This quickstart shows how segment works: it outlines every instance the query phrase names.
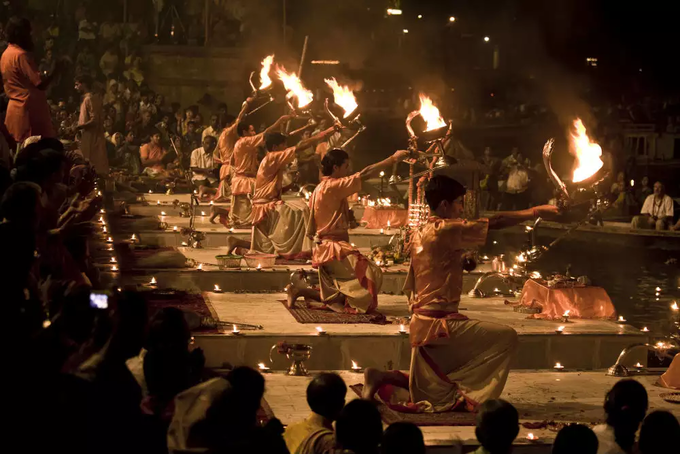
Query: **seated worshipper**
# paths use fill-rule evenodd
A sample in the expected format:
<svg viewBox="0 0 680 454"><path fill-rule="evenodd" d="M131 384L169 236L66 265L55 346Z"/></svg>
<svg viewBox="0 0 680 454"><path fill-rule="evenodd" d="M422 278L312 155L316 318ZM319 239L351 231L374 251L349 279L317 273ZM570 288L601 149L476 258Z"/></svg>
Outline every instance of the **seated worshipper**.
<svg viewBox="0 0 680 454"><path fill-rule="evenodd" d="M283 123L293 117L289 115L284 115L261 133L257 134L252 124L241 122L237 124L237 132L240 137L235 144L232 158L233 174L231 187L232 191L231 202L231 207L229 215L229 225L236 227L250 225L252 221L252 208L250 198L253 194L256 174L258 169L257 155L259 146L263 144L265 134L277 131Z"/></svg>
<svg viewBox="0 0 680 454"><path fill-rule="evenodd" d="M344 408L347 388L342 378L334 373L320 373L309 384L306 392L307 402L313 413L303 421L288 426L284 433L284 439L291 454L323 454L335 447L335 436L333 428L333 423Z"/></svg>
<svg viewBox="0 0 680 454"><path fill-rule="evenodd" d="M82 154L91 164L100 176L107 176L109 171L109 167L103 123L103 106L101 97L93 88L93 79L87 75L81 75L76 77L75 87L77 91L83 94L83 99L80 109L80 114L77 129L81 131L80 142L80 149Z"/></svg>
<svg viewBox="0 0 680 454"><path fill-rule="evenodd" d="M286 148L286 136L277 132L266 134L265 139L267 153L258 168L252 205L252 233L250 246L251 252L274 253L288 260L311 258L312 243L306 234L306 228L309 218L309 207L301 200L285 202L281 200L283 174L289 164L309 145L318 142L335 133L335 126L301 142L296 146ZM247 247L244 241L232 237L228 240L229 254L236 246Z"/></svg>
<svg viewBox="0 0 680 454"><path fill-rule="evenodd" d="M312 213L306 234L311 238L317 236L312 258L313 266L318 267L320 291L310 288L301 288L296 285L290 285L286 288L288 306L293 308L299 296L320 302L336 312L366 313L374 311L378 303L377 297L382 283L382 273L379 267L362 255L357 248L351 245L349 238L349 206L347 198L361 190L362 181L408 157L408 151L401 150L381 162L368 166L361 171L350 175L348 154L342 149L333 149L326 154L321 162L324 178L314 191L309 204Z"/></svg>
<svg viewBox="0 0 680 454"><path fill-rule="evenodd" d="M142 171L142 166L140 152L140 147L136 145L136 139L134 131L129 131L126 135L123 145L116 150L116 165L126 170L133 175L139 175Z"/></svg>
<svg viewBox="0 0 680 454"><path fill-rule="evenodd" d="M598 441L597 437L594 433L588 426L579 424L571 424L562 428L557 435L553 445L552 454L571 454L575 453L584 454L597 454L598 448Z"/></svg>
<svg viewBox="0 0 680 454"><path fill-rule="evenodd" d="M231 181L233 174L232 158L235 144L239 138L237 128L245 116L253 99L249 97L243 104L241 110L235 119L231 116L224 117L227 125L220 134L215 154L215 159L221 164L219 174L220 182L214 202L226 202L231 197ZM219 213L213 205L210 221L213 223Z"/></svg>
<svg viewBox="0 0 680 454"><path fill-rule="evenodd" d="M660 181L654 183L653 194L649 195L645 200L640 215L634 217L631 224L632 228L643 229L655 229L658 231L667 230L672 224L674 214L673 199L665 193L665 186Z"/></svg>
<svg viewBox="0 0 680 454"><path fill-rule="evenodd" d="M548 218L559 213L556 206L546 205L516 212L499 212L488 219L470 220L461 219L464 209L465 187L455 180L443 175L434 175L426 185L425 196L431 211L431 217L411 238L411 258L410 269L404 287L412 315L410 326L410 340L412 347L412 356L409 376L397 371L382 372L371 368L365 370L364 398L372 399L382 385L391 384L410 391L410 401L403 390L391 397L416 411L427 412L439 412L462 408L472 411L483 401L499 398L505 384L514 352L517 346L517 333L510 327L493 323L469 319L458 312L463 280L463 263L468 250L484 244L489 230L508 227L539 217Z"/></svg>
<svg viewBox="0 0 680 454"><path fill-rule="evenodd" d="M0 58L0 71L4 87L4 92L9 100L5 117L5 126L14 140L19 144L31 136L56 137L45 92L49 85L62 70L64 66L62 62L58 62L53 73L42 76L32 55L34 45L31 35L31 25L28 19L16 17L11 17L8 22L5 29L5 34L8 46Z"/></svg>
<svg viewBox="0 0 680 454"><path fill-rule="evenodd" d="M623 454L631 452L635 444L636 434L644 418L648 408L648 396L645 387L634 379L625 379L617 382L607 394L605 399L604 408L606 415L606 423L595 426L593 430L598 440L598 454Z"/></svg>
<svg viewBox="0 0 680 454"><path fill-rule="evenodd" d="M151 135L149 143L143 145L140 149L140 154L142 166L144 167L144 173L146 173L150 176L155 176L164 172L165 164L164 159L168 153L161 145L161 133L157 131Z"/></svg>
<svg viewBox="0 0 680 454"><path fill-rule="evenodd" d="M649 414L644 420L640 429L639 450L640 454L649 454L668 453L676 451L680 445L680 423L674 414L668 411L659 411L657 410Z"/></svg>
<svg viewBox="0 0 680 454"><path fill-rule="evenodd" d="M412 423L406 422L396 422L389 425L383 435L383 439L381 445L381 454L425 454L426 450L422 431L417 426Z"/></svg>
<svg viewBox="0 0 680 454"><path fill-rule="evenodd" d="M481 407L477 415L477 420L475 432L476 438L482 446L473 453L475 454L509 454L512 450L512 445L519 432L519 415L517 410L512 404L500 399L486 401Z"/></svg>
<svg viewBox="0 0 680 454"><path fill-rule="evenodd" d="M208 135L203 138L203 146L194 150L191 155L191 160L190 165L192 172L192 182L199 191L199 198L203 198L205 195L217 193L215 187L217 184L216 171L213 159L213 155L216 145L216 139L212 136Z"/></svg>

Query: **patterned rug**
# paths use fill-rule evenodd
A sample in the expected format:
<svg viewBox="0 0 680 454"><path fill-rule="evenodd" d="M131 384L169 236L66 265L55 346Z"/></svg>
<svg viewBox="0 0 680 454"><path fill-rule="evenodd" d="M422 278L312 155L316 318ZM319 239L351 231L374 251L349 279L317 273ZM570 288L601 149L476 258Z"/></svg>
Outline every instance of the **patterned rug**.
<svg viewBox="0 0 680 454"><path fill-rule="evenodd" d="M301 302L294 309L288 308L286 300L279 300L295 319L298 323L307 324L378 324L380 325L389 324L384 315L379 313L367 314L356 314L340 313L327 309L305 308Z"/></svg>
<svg viewBox="0 0 680 454"><path fill-rule="evenodd" d="M476 414L467 412L420 413L408 413L395 411L383 403L378 403L377 407L381 415L383 422L388 425L397 422L408 422L420 426L476 426ZM359 396L361 396L364 384L356 384L349 387Z"/></svg>
<svg viewBox="0 0 680 454"><path fill-rule="evenodd" d="M216 314L213 313L208 301L201 294L169 289L156 289L154 290L145 290L140 292L147 304L149 317L150 318L158 311L167 307L175 307L189 313L195 314L195 316L187 317L188 321L193 332L202 333L220 333L224 331L216 327L208 327L200 325L200 321L204 319L215 319ZM194 319L196 323L189 321Z"/></svg>

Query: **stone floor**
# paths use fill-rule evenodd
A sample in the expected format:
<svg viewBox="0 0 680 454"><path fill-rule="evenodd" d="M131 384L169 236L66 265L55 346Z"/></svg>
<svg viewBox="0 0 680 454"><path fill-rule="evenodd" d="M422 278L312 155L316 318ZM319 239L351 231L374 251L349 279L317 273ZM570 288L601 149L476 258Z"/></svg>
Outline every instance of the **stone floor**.
<svg viewBox="0 0 680 454"><path fill-rule="evenodd" d="M522 422L533 421L588 421L594 423L602 420L604 416L602 406L605 394L619 379L606 376L603 371L561 373L529 371L512 371L502 396L517 407ZM309 377L290 377L281 373L266 374L267 386L265 396L277 417L285 424L290 424L305 418L310 413L305 398L305 391ZM437 447L441 449L447 446L447 453L466 452L476 448L477 443L474 433L474 427L422 427L429 452L438 452ZM657 387L653 385L658 376L641 376L636 378L647 388L650 403L649 411L660 410L668 410L680 418L680 406L665 402L659 395L672 390ZM522 448L551 444L556 434L552 431L545 429L526 429L522 427L516 442L517 448L514 452L523 452ZM348 385L363 382L363 376L349 371L338 371ZM529 442L526 438L530 432L538 437L538 443ZM349 389L347 399L352 400L356 398L355 393ZM538 451L549 452L546 448Z"/></svg>

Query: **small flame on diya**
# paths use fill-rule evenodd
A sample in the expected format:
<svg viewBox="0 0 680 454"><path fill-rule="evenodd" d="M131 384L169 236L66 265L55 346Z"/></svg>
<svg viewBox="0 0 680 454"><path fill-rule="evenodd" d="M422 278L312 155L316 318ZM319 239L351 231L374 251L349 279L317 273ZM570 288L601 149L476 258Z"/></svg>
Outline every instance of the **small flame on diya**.
<svg viewBox="0 0 680 454"><path fill-rule="evenodd" d="M157 200L157 205L161 205L161 201L159 200Z"/></svg>
<svg viewBox="0 0 680 454"><path fill-rule="evenodd" d="M200 262L197 266L197 270L200 271L204 270L203 269L203 264L201 263Z"/></svg>
<svg viewBox="0 0 680 454"><path fill-rule="evenodd" d="M113 265L111 269L111 270L115 272L116 271L118 271L118 267L115 265Z"/></svg>
<svg viewBox="0 0 680 454"><path fill-rule="evenodd" d="M269 372L270 370L270 368L265 365L265 364L261 362L259 363L258 364L258 369L259 371L264 373L265 372Z"/></svg>
<svg viewBox="0 0 680 454"><path fill-rule="evenodd" d="M222 289L221 288L218 284L214 284L214 288L213 292L216 293L222 293Z"/></svg>
<svg viewBox="0 0 680 454"><path fill-rule="evenodd" d="M152 277L148 285L151 286L155 286L157 285L157 281L155 277Z"/></svg>
<svg viewBox="0 0 680 454"><path fill-rule="evenodd" d="M117 263L117 261L115 257L111 257L110 262L113 263Z"/></svg>
<svg viewBox="0 0 680 454"><path fill-rule="evenodd" d="M557 362L554 367L555 370L564 370L564 366L559 362Z"/></svg>
<svg viewBox="0 0 680 454"><path fill-rule="evenodd" d="M102 229L103 233L107 233L107 229L106 226L103 226Z"/></svg>
<svg viewBox="0 0 680 454"><path fill-rule="evenodd" d="M672 305L670 306L672 310L677 311L680 309L678 305L677 301L674 301Z"/></svg>
<svg viewBox="0 0 680 454"><path fill-rule="evenodd" d="M100 209L100 213L102 213L102 214L106 213L105 209L101 208L103 209Z"/></svg>
<svg viewBox="0 0 680 454"><path fill-rule="evenodd" d="M161 211L161 216L166 216L166 212L165 211Z"/></svg>
<svg viewBox="0 0 680 454"><path fill-rule="evenodd" d="M380 234L384 234L384 230L382 227L380 230Z"/></svg>
<svg viewBox="0 0 680 454"><path fill-rule="evenodd" d="M601 158L602 154L602 149L598 144L593 142L587 134L587 131L581 119L577 118L573 123L573 131L571 134L571 148L576 158L576 168L574 169L572 181L576 183L585 180L593 175L602 168L604 164Z"/></svg>
<svg viewBox="0 0 680 454"><path fill-rule="evenodd" d="M178 226L173 226L173 231L176 232L178 231Z"/></svg>
<svg viewBox="0 0 680 454"><path fill-rule="evenodd" d="M641 331L643 332L647 332L651 331L647 328L649 327L644 326L646 327L643 327Z"/></svg>
<svg viewBox="0 0 680 454"><path fill-rule="evenodd" d="M214 201L211 200L209 204L212 205L214 205Z"/></svg>
<svg viewBox="0 0 680 454"><path fill-rule="evenodd" d="M106 223L103 217L100 217L99 220L100 223L104 224Z"/></svg>
<svg viewBox="0 0 680 454"><path fill-rule="evenodd" d="M350 361L352 362L351 370L354 372L361 372L362 370L362 369L354 360Z"/></svg>
<svg viewBox="0 0 680 454"><path fill-rule="evenodd" d="M643 369L644 367L641 363L637 362L639 363L636 363L633 367L637 369Z"/></svg>
<svg viewBox="0 0 680 454"><path fill-rule="evenodd" d="M618 318L618 322L625 323L627 321L624 317L620 315Z"/></svg>
<svg viewBox="0 0 680 454"><path fill-rule="evenodd" d="M240 334L240 330L238 329L237 325L233 325L232 334L234 335L238 335Z"/></svg>
<svg viewBox="0 0 680 454"><path fill-rule="evenodd" d="M538 437L533 434L534 433L529 433L526 438L526 439L530 441L534 441L538 440Z"/></svg>
<svg viewBox="0 0 680 454"><path fill-rule="evenodd" d="M661 290L661 288L660 287L656 287L655 290L656 292L660 292Z"/></svg>
<svg viewBox="0 0 680 454"><path fill-rule="evenodd" d="M206 215L205 211L201 211L201 216L205 216Z"/></svg>
<svg viewBox="0 0 680 454"><path fill-rule="evenodd" d="M325 335L326 333L326 332L322 327L318 326L314 329L316 329L318 335Z"/></svg>
<svg viewBox="0 0 680 454"><path fill-rule="evenodd" d="M107 237L107 238L106 242L109 243L113 243L113 239L111 237Z"/></svg>
<svg viewBox="0 0 680 454"><path fill-rule="evenodd" d="M258 262L256 269L256 270L261 271L262 269L262 265L259 263Z"/></svg>
<svg viewBox="0 0 680 454"><path fill-rule="evenodd" d="M401 324L400 326L399 333L402 334L406 334L407 332L406 328L404 324Z"/></svg>
<svg viewBox="0 0 680 454"><path fill-rule="evenodd" d="M560 326L554 331L558 334L562 334L564 332L565 326Z"/></svg>

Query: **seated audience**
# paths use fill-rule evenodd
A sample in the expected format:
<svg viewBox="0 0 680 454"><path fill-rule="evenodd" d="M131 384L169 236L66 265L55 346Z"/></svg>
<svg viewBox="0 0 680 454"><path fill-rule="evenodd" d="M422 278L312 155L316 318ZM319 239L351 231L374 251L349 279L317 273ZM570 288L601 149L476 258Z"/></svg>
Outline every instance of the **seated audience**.
<svg viewBox="0 0 680 454"><path fill-rule="evenodd" d="M674 214L673 199L665 193L665 186L660 181L654 183L653 194L649 195L645 200L640 215L634 217L631 224L632 228L641 229L654 229L660 231L669 229L672 225Z"/></svg>
<svg viewBox="0 0 680 454"><path fill-rule="evenodd" d="M381 454L425 454L426 449L422 432L416 425L406 422L398 422L392 424L385 430L381 447Z"/></svg>
<svg viewBox="0 0 680 454"><path fill-rule="evenodd" d="M477 422L475 432L477 439L482 446L474 454L509 454L512 450L512 445L519 432L519 414L513 405L501 399L492 399L484 402L481 406L477 415Z"/></svg>
<svg viewBox="0 0 680 454"><path fill-rule="evenodd" d="M598 450L598 441L597 437L591 429L584 425L575 424L571 424L562 428L557 435L553 444L552 454L571 454L575 453L582 454L597 454Z"/></svg>
<svg viewBox="0 0 680 454"><path fill-rule="evenodd" d="M382 436L382 423L379 411L373 403L365 400L354 400L346 405L339 415L336 422L336 449L349 451L355 454L378 454Z"/></svg>
<svg viewBox="0 0 680 454"><path fill-rule="evenodd" d="M655 454L676 452L680 446L680 424L676 416L667 411L654 411L645 418L642 424L640 431L639 450L641 454Z"/></svg>
<svg viewBox="0 0 680 454"><path fill-rule="evenodd" d="M606 414L606 423L594 427L593 431L597 436L599 445L597 454L622 454L629 453L634 446L636 433L648 409L648 397L644 386L632 378L618 381L605 397L604 409Z"/></svg>

